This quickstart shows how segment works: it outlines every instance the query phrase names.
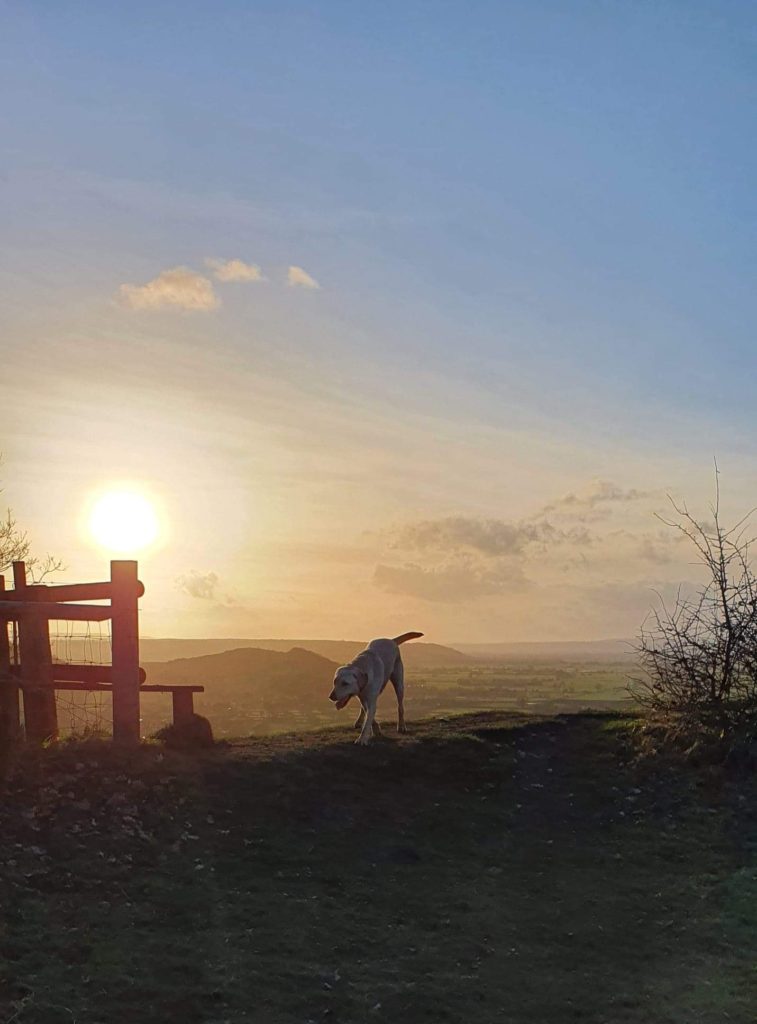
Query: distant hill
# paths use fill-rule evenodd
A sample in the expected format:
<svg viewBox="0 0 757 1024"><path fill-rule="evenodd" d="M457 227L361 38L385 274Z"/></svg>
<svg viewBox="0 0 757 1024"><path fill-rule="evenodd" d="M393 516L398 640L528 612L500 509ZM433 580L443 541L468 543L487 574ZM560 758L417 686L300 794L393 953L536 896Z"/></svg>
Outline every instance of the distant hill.
<svg viewBox="0 0 757 1024"><path fill-rule="evenodd" d="M140 643L141 662L165 662L170 660L192 658L217 654L230 650L248 648L262 649L272 652L287 652L295 648L312 652L339 664L349 661L366 646L367 641L289 639L213 639L141 638ZM402 659L409 670L459 666L471 664L472 657L452 648L436 644L413 641L402 645Z"/></svg>
<svg viewBox="0 0 757 1024"><path fill-rule="evenodd" d="M329 691L337 664L311 651L295 648L285 653L255 648L239 648L218 653L159 662L142 662L149 684L203 684L214 699L248 697L279 700L284 693L288 699L322 702Z"/></svg>
<svg viewBox="0 0 757 1024"><path fill-rule="evenodd" d="M500 662L523 661L560 661L583 662L634 661L633 641L621 639L609 639L596 641L570 641L468 644L457 644L457 649L464 654L477 660Z"/></svg>

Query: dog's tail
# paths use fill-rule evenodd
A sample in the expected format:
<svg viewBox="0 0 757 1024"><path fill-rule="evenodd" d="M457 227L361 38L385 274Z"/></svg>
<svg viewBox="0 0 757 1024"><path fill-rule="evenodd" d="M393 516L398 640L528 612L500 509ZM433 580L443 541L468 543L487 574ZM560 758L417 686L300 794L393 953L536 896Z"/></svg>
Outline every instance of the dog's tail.
<svg viewBox="0 0 757 1024"><path fill-rule="evenodd" d="M393 638L394 642L398 644L398 645L403 643L406 641L422 637L425 635L420 632L407 632L397 637Z"/></svg>

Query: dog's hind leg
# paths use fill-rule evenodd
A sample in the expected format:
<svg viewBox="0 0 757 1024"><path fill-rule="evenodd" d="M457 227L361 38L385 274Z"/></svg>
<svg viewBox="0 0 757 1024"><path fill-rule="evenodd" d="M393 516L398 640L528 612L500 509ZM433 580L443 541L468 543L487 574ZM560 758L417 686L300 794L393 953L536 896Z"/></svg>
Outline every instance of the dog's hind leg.
<svg viewBox="0 0 757 1024"><path fill-rule="evenodd" d="M404 716L404 667L401 658L398 656L390 678L396 693L398 705L398 732L403 733L407 732Z"/></svg>

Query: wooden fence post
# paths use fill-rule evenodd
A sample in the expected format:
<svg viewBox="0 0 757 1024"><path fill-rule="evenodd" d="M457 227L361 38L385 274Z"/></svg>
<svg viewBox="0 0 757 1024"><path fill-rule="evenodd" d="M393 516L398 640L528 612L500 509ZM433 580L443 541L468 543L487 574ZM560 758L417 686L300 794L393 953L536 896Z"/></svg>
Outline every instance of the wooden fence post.
<svg viewBox="0 0 757 1024"><path fill-rule="evenodd" d="M23 593L27 585L25 562L13 562L14 588L20 591L19 598L30 603L29 611L20 615L18 621L21 679L23 694L25 734L28 742L43 743L58 736L57 710L53 685L52 661L49 638L49 623L46 616L34 614L35 591Z"/></svg>
<svg viewBox="0 0 757 1024"><path fill-rule="evenodd" d="M129 560L111 561L112 594L111 598L112 620L112 679L113 735L115 741L123 743L138 743L140 739L140 690L139 657L138 598L142 592L138 579L137 562Z"/></svg>
<svg viewBox="0 0 757 1024"><path fill-rule="evenodd" d="M20 718L17 680L10 673L10 647L8 633L9 623L3 619L0 623L0 743L8 747L18 739L20 731ZM5 577L0 574L0 591L5 591Z"/></svg>

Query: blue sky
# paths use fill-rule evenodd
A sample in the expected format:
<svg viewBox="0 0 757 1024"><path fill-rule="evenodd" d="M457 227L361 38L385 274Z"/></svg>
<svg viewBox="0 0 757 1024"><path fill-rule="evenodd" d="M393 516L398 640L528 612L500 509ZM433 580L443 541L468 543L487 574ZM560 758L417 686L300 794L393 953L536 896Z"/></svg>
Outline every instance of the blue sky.
<svg viewBox="0 0 757 1024"><path fill-rule="evenodd" d="M362 529L448 515L524 517L559 495L612 476L621 488L706 495L716 454L729 475L736 503L750 500L755 428L755 8L747 3L381 3L54 4L2 3L0 218L5 243L0 258L6 361L50 419L22 432L14 415L3 425L6 497L40 536L66 546L66 536L47 527L37 481L49 472L51 444L66 399L80 387L104 402L116 393L136 408L175 407L174 424L200 409L232 418L217 454L204 431L208 463L220 466L231 448L241 505L277 490L272 467L288 451L294 481L308 479L310 443L332 449L332 461L298 497L301 514L285 543L305 544L331 520L359 546ZM214 312L126 312L113 301L123 283L140 285L179 265L207 274L206 259L243 259L262 268L265 283L226 287ZM164 560L162 585L190 570L214 572L239 590L238 607L271 599L271 576L251 589L231 569L253 555L243 541L222 565L188 545ZM121 434L96 466L150 464L150 484L166 483L153 452L124 445ZM247 620L175 606L173 629L239 629ZM368 503L358 463L380 473L396 499ZM254 542L270 552L290 498L281 498ZM425 572L460 569L461 552L445 551L442 562L426 565L418 551L404 556ZM463 450L459 477L444 465L444 430ZM322 495L317 484L343 475L356 499ZM410 604L407 613L427 615L448 631L460 615ZM320 289L287 288L290 265L307 269ZM386 606L369 602L354 628L369 630ZM334 630L340 619L318 621L302 611L302 628ZM262 463L257 496L248 465L253 447ZM586 626L583 636L622 628L620 619ZM285 586L314 598L318 586L293 579ZM372 571L373 550L349 585ZM74 545L68 561L85 566L84 553Z"/></svg>

